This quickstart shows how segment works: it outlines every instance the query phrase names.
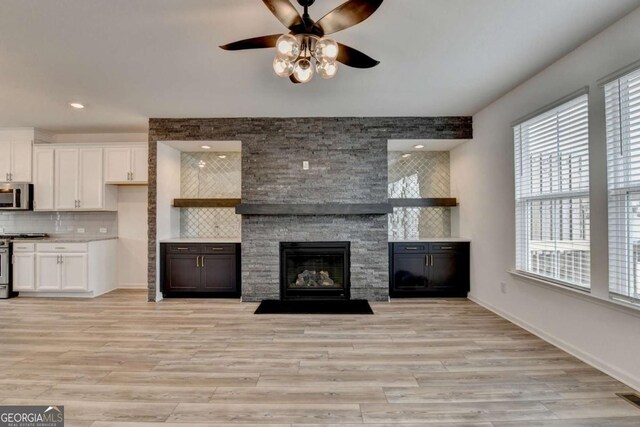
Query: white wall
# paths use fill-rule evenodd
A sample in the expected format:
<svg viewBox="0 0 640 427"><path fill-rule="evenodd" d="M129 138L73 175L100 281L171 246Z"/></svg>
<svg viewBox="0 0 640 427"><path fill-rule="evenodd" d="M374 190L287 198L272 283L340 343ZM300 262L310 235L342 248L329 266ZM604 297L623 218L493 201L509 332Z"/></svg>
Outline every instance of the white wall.
<svg viewBox="0 0 640 427"><path fill-rule="evenodd" d="M179 151L160 142L157 143L157 192L156 233L157 244L156 245L156 254L160 253L159 242L164 239L179 237L180 229L180 209L172 207L174 198L180 198L180 187L181 165L180 151ZM159 255L156 259L156 297L157 302L162 299L159 289L160 274Z"/></svg>
<svg viewBox="0 0 640 427"><path fill-rule="evenodd" d="M579 357L633 387L640 390L640 312L615 306L607 300L607 232L606 149L604 123L604 103L602 91L595 82L602 77L640 59L640 8L474 116L474 140L455 149L451 152L452 196L459 198L458 223L454 228L462 235L472 238L472 283L471 298ZM517 278L508 273L515 265L513 136L511 125L513 121L587 85L590 86L591 223L593 296L586 296ZM503 293L501 283L506 285Z"/></svg>
<svg viewBox="0 0 640 427"><path fill-rule="evenodd" d="M118 190L118 278L119 288L141 288L146 289L147 283L148 244L147 227L148 186L120 186Z"/></svg>

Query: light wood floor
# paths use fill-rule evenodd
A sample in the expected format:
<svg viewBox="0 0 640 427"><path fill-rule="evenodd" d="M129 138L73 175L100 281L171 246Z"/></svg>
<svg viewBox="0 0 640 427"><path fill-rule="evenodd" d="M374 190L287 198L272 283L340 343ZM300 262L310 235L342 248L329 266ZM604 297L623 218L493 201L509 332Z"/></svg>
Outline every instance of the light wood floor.
<svg viewBox="0 0 640 427"><path fill-rule="evenodd" d="M349 425L374 424L381 426L453 425L476 426L640 426L640 410L615 396L615 392L631 392L627 387L469 301L413 300L373 304L376 316L253 316L255 304L221 300L169 300L156 304L145 302L146 291L118 291L93 300L18 298L0 302L0 404L64 404L68 426L149 426L163 423L174 426L237 425Z"/></svg>

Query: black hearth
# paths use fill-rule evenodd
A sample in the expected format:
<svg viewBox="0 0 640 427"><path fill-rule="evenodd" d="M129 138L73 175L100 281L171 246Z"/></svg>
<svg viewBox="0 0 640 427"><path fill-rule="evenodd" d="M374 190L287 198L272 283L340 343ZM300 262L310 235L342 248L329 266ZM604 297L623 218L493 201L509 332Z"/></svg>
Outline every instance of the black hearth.
<svg viewBox="0 0 640 427"><path fill-rule="evenodd" d="M321 299L335 299L350 300L350 242L281 242L280 247L280 296L282 300L302 299L306 300Z"/></svg>

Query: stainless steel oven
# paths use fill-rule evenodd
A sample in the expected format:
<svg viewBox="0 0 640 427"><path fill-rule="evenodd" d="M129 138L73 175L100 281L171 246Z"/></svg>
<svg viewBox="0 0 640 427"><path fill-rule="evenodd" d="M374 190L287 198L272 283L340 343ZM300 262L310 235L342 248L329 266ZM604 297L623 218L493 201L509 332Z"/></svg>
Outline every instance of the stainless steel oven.
<svg viewBox="0 0 640 427"><path fill-rule="evenodd" d="M0 183L0 210L31 210L33 203L33 185L26 183Z"/></svg>
<svg viewBox="0 0 640 427"><path fill-rule="evenodd" d="M10 285L11 287L10 276L11 259L10 248L10 240L0 240L0 299L5 299L10 297L11 292Z"/></svg>

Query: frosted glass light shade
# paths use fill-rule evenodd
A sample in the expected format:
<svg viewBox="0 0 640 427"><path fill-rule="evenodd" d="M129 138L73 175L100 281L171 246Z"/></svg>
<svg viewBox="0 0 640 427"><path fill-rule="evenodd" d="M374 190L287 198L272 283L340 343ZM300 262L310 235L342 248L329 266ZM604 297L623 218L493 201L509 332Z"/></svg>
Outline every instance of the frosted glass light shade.
<svg viewBox="0 0 640 427"><path fill-rule="evenodd" d="M301 83L307 83L313 78L314 72L311 62L307 59L303 58L303 59L298 60L294 68L293 77L294 75L295 79Z"/></svg>
<svg viewBox="0 0 640 427"><path fill-rule="evenodd" d="M334 60L334 62L321 61L323 62L317 62L316 70L319 76L324 79L330 79L336 76L337 70L337 64Z"/></svg>
<svg viewBox="0 0 640 427"><path fill-rule="evenodd" d="M337 57L339 52L339 46L334 40L329 38L324 37L317 41L315 48L315 56L318 61L334 62Z"/></svg>
<svg viewBox="0 0 640 427"><path fill-rule="evenodd" d="M278 56L273 60L273 68L276 74L281 77L290 77L294 70L294 63L285 58L282 58Z"/></svg>
<svg viewBox="0 0 640 427"><path fill-rule="evenodd" d="M276 49L279 57L287 59L291 61L295 60L299 56L300 52L300 44L297 39L293 36L289 34L284 34L277 40L276 45Z"/></svg>

